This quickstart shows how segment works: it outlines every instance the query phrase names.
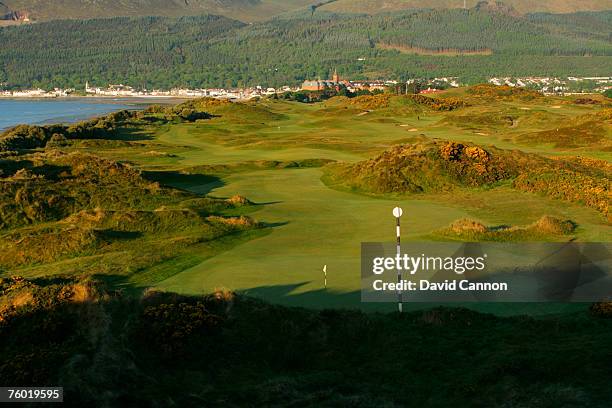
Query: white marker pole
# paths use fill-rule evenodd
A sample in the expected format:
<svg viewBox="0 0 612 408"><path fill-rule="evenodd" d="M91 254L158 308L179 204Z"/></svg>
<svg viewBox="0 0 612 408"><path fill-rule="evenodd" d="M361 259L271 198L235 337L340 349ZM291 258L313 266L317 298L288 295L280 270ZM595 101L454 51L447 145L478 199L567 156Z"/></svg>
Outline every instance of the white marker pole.
<svg viewBox="0 0 612 408"><path fill-rule="evenodd" d="M324 265L323 269L324 275L324 287L326 290L327 286L327 273L326 268L327 270L327 265Z"/></svg>
<svg viewBox="0 0 612 408"><path fill-rule="evenodd" d="M396 252L398 259L401 255L400 234L400 218L403 214L403 210L399 207L395 207L393 210L393 214L396 219ZM402 310L402 293L401 289L398 289L398 310L401 314ZM401 284L402 276L401 269L397 267L397 274L398 284Z"/></svg>

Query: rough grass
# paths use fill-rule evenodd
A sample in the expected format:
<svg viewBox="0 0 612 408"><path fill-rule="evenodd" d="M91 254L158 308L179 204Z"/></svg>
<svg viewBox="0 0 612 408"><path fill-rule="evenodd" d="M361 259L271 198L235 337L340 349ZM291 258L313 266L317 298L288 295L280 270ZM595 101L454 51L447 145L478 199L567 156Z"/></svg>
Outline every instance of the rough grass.
<svg viewBox="0 0 612 408"><path fill-rule="evenodd" d="M12 228L47 221L62 219L80 210L101 207L108 209L137 208L154 208L163 202L171 202L179 200L184 195L180 192L166 189L141 177L140 172L126 165L94 156L76 153L66 154L53 151L23 156L6 166L15 168L15 164L22 168L8 177L0 178L0 229Z"/></svg>
<svg viewBox="0 0 612 408"><path fill-rule="evenodd" d="M545 215L533 223L525 226L510 226L506 225L494 226L487 226L480 222L470 219L462 219L455 221L448 227L434 232L433 236L465 241L527 241L550 240L568 240L576 228L576 224L570 220L563 220L554 216Z"/></svg>
<svg viewBox="0 0 612 408"><path fill-rule="evenodd" d="M76 153L67 154L52 150L46 152L14 156L2 160L4 178L0 178L0 224L4 232L0 238L0 268L9 269L123 252L127 261L132 258L125 252L140 251L148 260L133 263L141 269L166 260L191 246L261 227L258 223L240 214L239 208L251 206L251 202L245 197L237 195L226 200L204 197L162 186L143 177L140 171L130 166L88 154ZM220 214L233 209L236 216L227 217Z"/></svg>
<svg viewBox="0 0 612 408"><path fill-rule="evenodd" d="M515 140L519 143L532 145L537 144L548 144L558 148L575 148L587 146L597 147L603 150L607 150L612 149L612 142L609 136L612 132L612 109L605 109L605 110L592 114L583 115L571 120L568 120L554 128L540 131L521 134L516 136Z"/></svg>

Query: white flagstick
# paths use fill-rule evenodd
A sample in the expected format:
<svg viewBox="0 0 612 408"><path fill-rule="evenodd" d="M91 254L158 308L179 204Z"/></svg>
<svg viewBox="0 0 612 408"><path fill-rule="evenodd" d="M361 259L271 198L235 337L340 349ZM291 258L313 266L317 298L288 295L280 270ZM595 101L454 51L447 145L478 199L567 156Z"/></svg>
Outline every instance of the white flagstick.
<svg viewBox="0 0 612 408"><path fill-rule="evenodd" d="M396 218L396 249L397 257L401 256L400 237L400 218L403 214L403 210L399 207L395 207L393 210L393 214ZM401 314L402 310L402 293L401 289L398 289L398 310ZM401 268L397 268L397 274L398 284L401 284L402 277Z"/></svg>
<svg viewBox="0 0 612 408"><path fill-rule="evenodd" d="M324 287L326 290L327 286L327 265L324 265L323 269L324 275Z"/></svg>

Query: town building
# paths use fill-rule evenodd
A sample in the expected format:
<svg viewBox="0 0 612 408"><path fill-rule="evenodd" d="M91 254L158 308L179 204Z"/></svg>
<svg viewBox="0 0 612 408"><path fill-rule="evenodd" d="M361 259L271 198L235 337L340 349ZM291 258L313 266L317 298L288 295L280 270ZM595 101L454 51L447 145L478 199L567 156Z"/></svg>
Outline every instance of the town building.
<svg viewBox="0 0 612 408"><path fill-rule="evenodd" d="M321 91L327 89L338 89L350 85L349 81L342 81L336 69L335 69L331 79L327 80L307 80L302 83L301 89L307 91Z"/></svg>

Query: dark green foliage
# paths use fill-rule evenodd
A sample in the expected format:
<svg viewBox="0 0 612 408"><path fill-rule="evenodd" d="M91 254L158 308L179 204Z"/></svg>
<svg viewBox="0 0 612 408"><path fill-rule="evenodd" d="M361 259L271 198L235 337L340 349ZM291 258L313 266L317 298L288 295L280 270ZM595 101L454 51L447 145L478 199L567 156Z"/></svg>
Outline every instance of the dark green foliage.
<svg viewBox="0 0 612 408"><path fill-rule="evenodd" d="M193 342L194 338L210 335L220 324L222 319L218 316L210 312L202 302L183 302L179 303L163 303L156 305L149 305L144 308L139 320L139 324L135 329L135 338L153 352L172 363L178 357L184 356L189 352L189 348L197 348L198 344Z"/></svg>
<svg viewBox="0 0 612 408"><path fill-rule="evenodd" d="M351 79L388 77L402 79L411 77L460 76L463 81L477 81L492 75L607 75L612 52L609 39L610 12L580 13L558 17L547 15L517 17L484 11L483 10L426 10L375 15L342 15L318 12L313 17L310 12L246 26L236 21L214 16L179 18L116 18L103 20L63 21L0 29L0 79L11 87L42 86L74 86L82 90L85 81L102 86L118 82L141 86L170 88L176 86L200 87L295 84L307 78L329 78L335 66L342 76ZM464 55L454 56L434 55L450 49L468 52L486 51L493 55ZM410 54L417 49L427 50L428 55Z"/></svg>
<svg viewBox="0 0 612 408"><path fill-rule="evenodd" d="M612 320L590 317L586 312L538 319L523 316L503 318L455 308L441 308L402 314L366 314L358 311L338 310L316 311L276 306L232 293L219 293L202 297L187 297L168 293L152 292L139 299L113 292L96 283L62 279L30 281L14 278L0 280L0 382L45 386L52 383L64 387L67 406L154 406L160 401L172 401L173 405L184 407L301 406L353 406L357 407L452 406L491 407L503 400L509 405L534 407L567 406L607 407L612 397L609 386L612 345Z"/></svg>

